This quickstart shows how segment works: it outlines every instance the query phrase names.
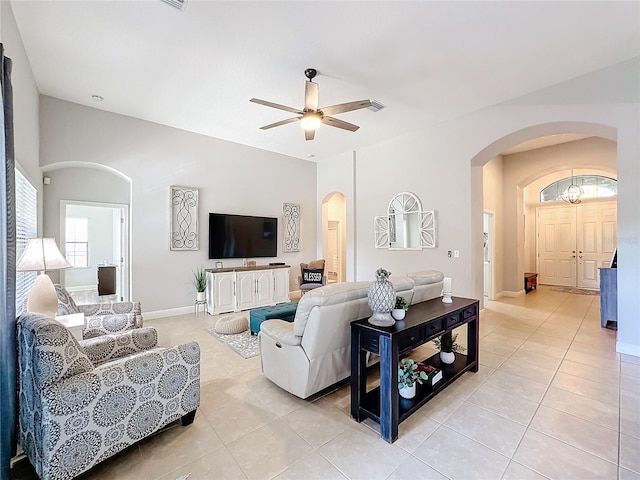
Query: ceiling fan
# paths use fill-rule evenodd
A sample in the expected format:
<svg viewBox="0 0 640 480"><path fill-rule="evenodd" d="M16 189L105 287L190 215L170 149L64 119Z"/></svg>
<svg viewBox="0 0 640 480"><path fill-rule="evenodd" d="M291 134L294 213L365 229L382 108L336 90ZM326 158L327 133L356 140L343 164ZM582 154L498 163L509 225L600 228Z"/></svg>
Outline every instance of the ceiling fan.
<svg viewBox="0 0 640 480"><path fill-rule="evenodd" d="M305 107L301 110L255 98L250 99L251 102L282 110L296 114L300 116L280 121L261 127L262 131L275 127L299 121L304 129L306 140L313 140L315 135L315 131L322 123L331 126L354 132L359 129L359 126L335 118L329 115L338 114L369 107L372 105L371 101L367 99L318 108L318 84L312 81L317 74L317 70L309 68L304 71L307 80L305 84Z"/></svg>

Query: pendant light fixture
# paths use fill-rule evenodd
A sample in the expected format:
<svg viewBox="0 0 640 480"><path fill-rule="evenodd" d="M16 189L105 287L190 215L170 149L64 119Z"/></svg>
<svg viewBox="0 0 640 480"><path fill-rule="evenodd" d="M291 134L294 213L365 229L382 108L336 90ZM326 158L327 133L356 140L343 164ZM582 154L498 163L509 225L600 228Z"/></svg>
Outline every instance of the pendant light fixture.
<svg viewBox="0 0 640 480"><path fill-rule="evenodd" d="M581 198L583 194L583 190L582 187L574 183L573 168L571 171L571 183L567 189L561 194L561 198L566 202L573 204L577 204L581 202Z"/></svg>

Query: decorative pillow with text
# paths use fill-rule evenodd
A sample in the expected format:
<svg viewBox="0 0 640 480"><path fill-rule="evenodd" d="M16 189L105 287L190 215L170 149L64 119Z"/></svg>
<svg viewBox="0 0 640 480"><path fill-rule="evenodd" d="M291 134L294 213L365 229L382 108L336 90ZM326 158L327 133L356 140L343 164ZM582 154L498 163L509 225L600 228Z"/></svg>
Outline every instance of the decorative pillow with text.
<svg viewBox="0 0 640 480"><path fill-rule="evenodd" d="M324 271L323 269L303 269L302 275L302 279L303 283L307 284L312 283L322 284L322 282Z"/></svg>

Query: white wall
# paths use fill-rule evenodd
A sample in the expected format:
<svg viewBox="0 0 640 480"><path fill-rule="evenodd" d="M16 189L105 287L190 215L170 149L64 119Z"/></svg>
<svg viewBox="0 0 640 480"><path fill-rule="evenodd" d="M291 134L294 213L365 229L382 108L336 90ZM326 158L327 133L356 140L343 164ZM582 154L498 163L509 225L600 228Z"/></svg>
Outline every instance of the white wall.
<svg viewBox="0 0 640 480"><path fill-rule="evenodd" d="M13 89L13 113L15 158L17 167L25 177L36 188L38 197L38 231L42 232L42 177L39 166L39 93L17 26L10 2L6 1L0 1L1 39L5 49L4 54L12 60L12 66L11 81Z"/></svg>
<svg viewBox="0 0 640 480"><path fill-rule="evenodd" d="M603 77L610 82L590 82L588 76L575 80L574 85L535 94L506 105L494 106L448 122L425 128L420 133L410 133L357 151L357 167L354 182L356 190L353 221L355 226L358 279L371 279L376 268L383 266L395 273L431 268L437 269L452 277L454 294L482 299L482 173L480 167L509 147L540 136L558 133L578 133L600 136L617 142L619 266L618 270L619 308L618 351L640 355L640 298L635 292L640 291L640 172L640 110L636 92L632 92L628 103L602 104L589 104L591 99L603 97L598 91L591 93L595 87L606 90L617 89L616 74L628 76L629 66L627 61L619 70L610 67ZM412 191L422 200L423 208L438 210L439 245L436 249L417 252L402 252L374 249L372 225L374 216L384 213L389 199L400 191ZM326 192L336 189L331 182L342 174L345 168L335 162L319 175L319 191ZM505 278L505 289L522 289L523 258L505 259L519 265L515 275ZM523 242L523 215L514 226L518 236L511 242ZM460 259L447 259L446 250L460 249ZM522 198L515 187L503 193ZM514 212L524 212L521 199L514 207ZM571 102L567 102L559 93L571 92Z"/></svg>
<svg viewBox="0 0 640 480"><path fill-rule="evenodd" d="M297 264L317 256L316 164L277 154L75 104L43 96L40 111L42 124L41 145L43 167L70 162L89 162L107 166L124 174L132 180L131 221L131 237L132 299L141 301L145 312L167 310L193 305L194 293L191 283L192 272L198 267L213 268L214 261L208 259L208 212L214 212L279 217L279 256L273 259L257 259L259 265L278 260L292 265L290 283L292 289L296 289ZM199 188L199 251L169 251L169 189L171 185ZM283 226L282 219L283 202L301 204L301 251L293 253L282 253ZM225 266L240 266L242 259L224 260ZM68 195L76 196L72 185Z"/></svg>
<svg viewBox="0 0 640 480"><path fill-rule="evenodd" d="M503 292L504 288L504 225L506 221L504 216L503 201L503 156L497 156L484 165L483 170L483 209L492 211L494 214L494 235L492 239L493 243L493 250L495 254L491 260L493 263L493 269L494 297L499 298Z"/></svg>

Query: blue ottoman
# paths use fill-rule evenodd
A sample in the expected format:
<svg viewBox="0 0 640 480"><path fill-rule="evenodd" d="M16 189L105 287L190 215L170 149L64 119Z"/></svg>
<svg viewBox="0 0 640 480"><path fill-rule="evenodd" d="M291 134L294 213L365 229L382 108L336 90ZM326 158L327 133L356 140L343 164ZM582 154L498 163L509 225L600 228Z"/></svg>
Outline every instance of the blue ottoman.
<svg viewBox="0 0 640 480"><path fill-rule="evenodd" d="M264 307L250 310L250 328L251 334L255 334L259 333L261 323L266 320L271 319L281 319L292 323L294 320L298 302L291 302L289 303L284 303L273 306Z"/></svg>

